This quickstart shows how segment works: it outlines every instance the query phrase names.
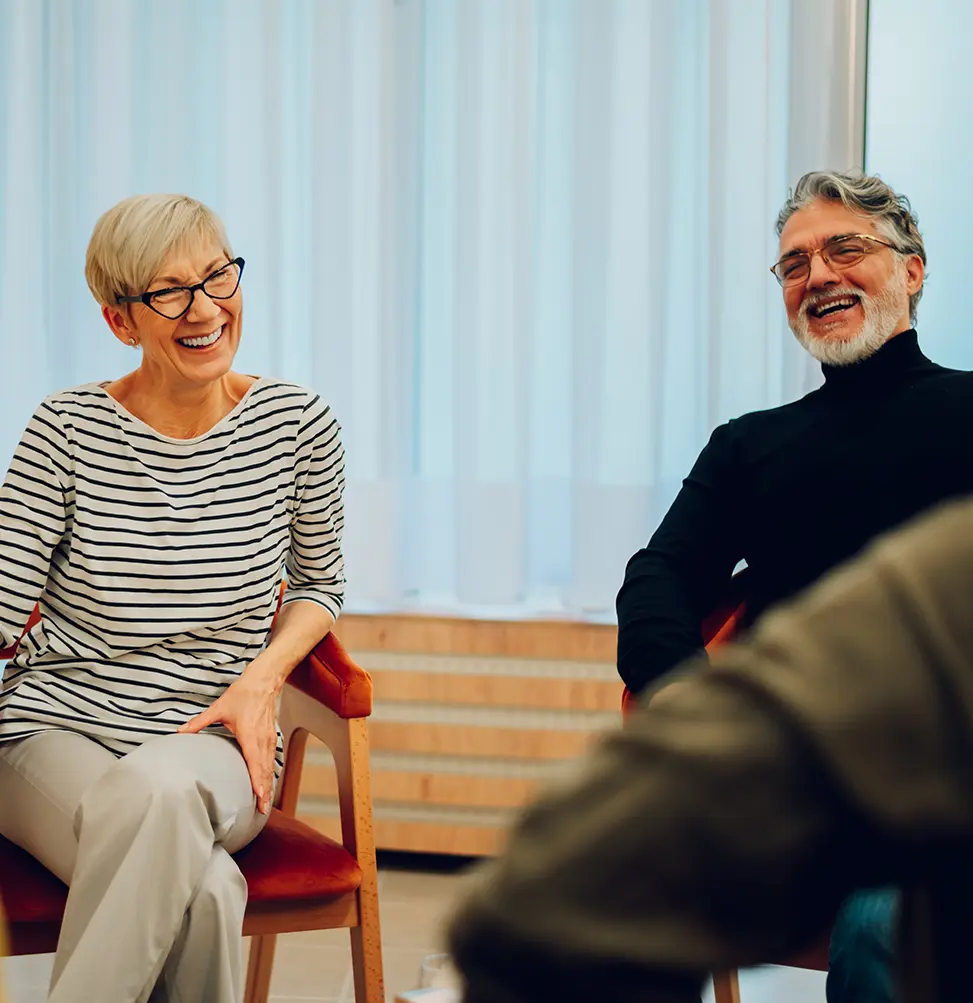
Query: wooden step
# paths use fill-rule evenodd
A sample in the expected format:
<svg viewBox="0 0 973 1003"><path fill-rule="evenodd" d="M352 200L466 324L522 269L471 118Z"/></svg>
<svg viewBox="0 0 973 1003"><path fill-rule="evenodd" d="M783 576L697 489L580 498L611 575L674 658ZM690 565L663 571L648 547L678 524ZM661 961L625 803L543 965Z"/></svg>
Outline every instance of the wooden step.
<svg viewBox="0 0 973 1003"><path fill-rule="evenodd" d="M336 630L355 660L373 676L375 710L369 724L375 837L378 848L481 856L498 852L519 809L585 752L599 735L618 722L622 687L615 671L615 628L606 625L556 621L496 622L449 617L344 615ZM324 747L311 742L301 788L301 816L329 835L337 836L336 782Z"/></svg>

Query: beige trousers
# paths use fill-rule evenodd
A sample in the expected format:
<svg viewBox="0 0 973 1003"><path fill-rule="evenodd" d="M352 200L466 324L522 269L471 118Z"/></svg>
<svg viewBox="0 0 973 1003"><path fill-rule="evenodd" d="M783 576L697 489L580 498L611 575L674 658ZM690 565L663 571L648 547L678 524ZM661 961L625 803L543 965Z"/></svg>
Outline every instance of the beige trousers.
<svg viewBox="0 0 973 1003"><path fill-rule="evenodd" d="M90 739L71 732L45 732L16 742L0 744L0 833L28 851L70 887L48 998L53 1003L240 1003L242 988L242 925L247 895L246 882L230 855L256 837L267 818L257 813L247 769L236 743L215 735L170 735L151 740L120 759Z"/></svg>

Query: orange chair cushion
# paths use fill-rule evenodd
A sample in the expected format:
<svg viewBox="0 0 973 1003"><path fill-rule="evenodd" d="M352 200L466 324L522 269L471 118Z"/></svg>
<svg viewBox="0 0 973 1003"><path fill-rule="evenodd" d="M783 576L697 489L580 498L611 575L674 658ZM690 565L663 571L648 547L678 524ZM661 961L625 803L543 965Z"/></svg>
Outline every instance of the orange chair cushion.
<svg viewBox="0 0 973 1003"><path fill-rule="evenodd" d="M361 883L362 874L356 859L339 844L299 821L273 809L262 834L234 857L247 880L250 902L259 903L330 899L354 891ZM0 894L10 924L60 923L67 896L67 887L23 849L0 836Z"/></svg>
<svg viewBox="0 0 973 1003"><path fill-rule="evenodd" d="M0 836L0 894L9 923L60 923L67 895L67 887L28 853L15 844Z"/></svg>
<svg viewBox="0 0 973 1003"><path fill-rule="evenodd" d="M330 709L341 718L348 719L370 716L372 708L372 681L370 675L351 659L333 633L329 633L286 679L288 683Z"/></svg>
<svg viewBox="0 0 973 1003"><path fill-rule="evenodd" d="M353 891L361 885L362 873L357 861L344 847L296 819L286 816L276 809L272 809L270 818L261 834L234 857L247 881L250 903L261 903L333 898Z"/></svg>

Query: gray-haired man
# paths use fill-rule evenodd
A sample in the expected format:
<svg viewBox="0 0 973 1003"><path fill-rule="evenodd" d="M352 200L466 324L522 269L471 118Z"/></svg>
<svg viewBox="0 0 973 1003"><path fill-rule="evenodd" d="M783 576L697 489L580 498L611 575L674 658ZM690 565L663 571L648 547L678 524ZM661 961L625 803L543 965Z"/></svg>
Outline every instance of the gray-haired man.
<svg viewBox="0 0 973 1003"><path fill-rule="evenodd" d="M790 326L801 344L823 364L824 386L792 404L743 416L716 428L651 542L631 559L617 600L619 674L636 694L701 647L700 624L742 559L748 564L746 595L750 623L766 608L799 592L877 537L946 498L973 493L973 465L968 458L968 431L973 428L973 374L944 369L921 353L914 328L927 258L910 203L876 177L817 172L802 177L778 217L779 258L772 270L779 281ZM828 989L830 1003L885 1003L892 998L889 965L895 894L886 890L853 897L837 916Z"/></svg>

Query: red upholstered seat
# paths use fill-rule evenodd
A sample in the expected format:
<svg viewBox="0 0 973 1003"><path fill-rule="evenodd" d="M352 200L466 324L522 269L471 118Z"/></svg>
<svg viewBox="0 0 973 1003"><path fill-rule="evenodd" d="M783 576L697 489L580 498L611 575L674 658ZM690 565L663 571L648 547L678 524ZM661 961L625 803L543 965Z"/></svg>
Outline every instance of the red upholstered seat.
<svg viewBox="0 0 973 1003"><path fill-rule="evenodd" d="M353 892L361 884L362 872L355 858L339 844L296 819L288 817L273 808L267 825L257 838L235 856L248 884L248 898L251 903L281 903L329 899ZM24 850L0 836L0 894L11 923L60 923L67 895L66 886Z"/></svg>
<svg viewBox="0 0 973 1003"><path fill-rule="evenodd" d="M267 824L258 838L234 856L248 883L248 898L250 903L303 901L328 899L353 892L361 884L362 872L356 859L342 846L297 819L287 816L273 808Z"/></svg>
<svg viewBox="0 0 973 1003"><path fill-rule="evenodd" d="M65 885L24 850L0 835L0 897L10 923L60 923L66 899L67 889Z"/></svg>

